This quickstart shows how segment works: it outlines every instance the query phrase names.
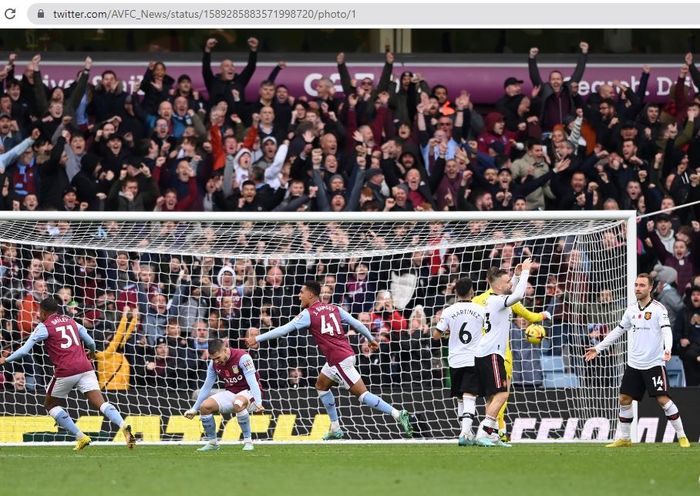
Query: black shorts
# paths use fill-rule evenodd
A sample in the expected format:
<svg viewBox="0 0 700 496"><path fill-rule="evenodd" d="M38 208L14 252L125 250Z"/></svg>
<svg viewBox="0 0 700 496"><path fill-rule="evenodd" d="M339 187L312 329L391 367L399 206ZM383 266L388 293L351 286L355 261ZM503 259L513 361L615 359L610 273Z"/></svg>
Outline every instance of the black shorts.
<svg viewBox="0 0 700 496"><path fill-rule="evenodd" d="M454 397L461 398L465 392L476 396L480 393L479 385L478 373L475 366L464 366L466 367L454 368L450 367L451 389L451 396Z"/></svg>
<svg viewBox="0 0 700 496"><path fill-rule="evenodd" d="M625 369L620 388L620 393L627 395L638 401L642 399L645 391L648 393L649 397L670 396L668 392L668 384L666 370L664 366L658 366L645 370L640 370L627 366Z"/></svg>
<svg viewBox="0 0 700 496"><path fill-rule="evenodd" d="M503 392L507 391L507 377L503 357L497 354L492 354L485 357L479 357L475 358L475 363L478 373L480 392L480 396L489 397L499 392Z"/></svg>

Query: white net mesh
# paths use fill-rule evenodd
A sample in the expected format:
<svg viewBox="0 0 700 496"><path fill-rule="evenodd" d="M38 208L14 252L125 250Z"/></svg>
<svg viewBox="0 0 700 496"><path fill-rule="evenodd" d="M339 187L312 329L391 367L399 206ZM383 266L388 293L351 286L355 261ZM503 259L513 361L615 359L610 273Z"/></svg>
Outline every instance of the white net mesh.
<svg viewBox="0 0 700 496"><path fill-rule="evenodd" d="M583 351L615 327L627 303L627 274L626 221L613 219L535 220L483 220L363 222L329 221L264 222L190 221L2 221L0 225L3 331L3 348L16 349L38 321L38 301L52 293L61 299L65 311L91 330L100 351L96 364L104 392L152 440L199 439L200 427L179 417L191 404L205 374L207 338L221 337L242 348L246 334L267 331L292 319L300 310L296 296L303 281L316 278L323 284L322 299L341 305L368 326L381 342L380 352L372 353L356 334L349 337L357 351L359 369L370 389L416 415L420 437L449 439L457 433L455 406L449 396L445 344L430 338L441 309L451 303L453 282L466 274L477 282L478 293L486 289L485 272L493 265L510 268L529 255L538 263L523 305L531 311L551 311L554 321L545 325L549 337L540 347L527 343L519 330L528 324L519 318L513 319L512 346L514 357L513 391L506 421L523 431L522 437L533 437L532 426L517 423L520 418L562 418L561 426L551 425L550 437L581 437L584 420L598 417L610 420L616 418L616 394L625 361L623 345L618 345L592 366L582 363ZM307 333L298 333L264 345L252 355L261 376L269 411L252 424L259 438L290 439L299 434L318 439L328 425L312 386L324 361ZM26 419L45 414L39 406L53 371L39 345L33 355L5 369L4 400L0 409L0 442L25 439L38 429ZM352 438L400 438L399 429L387 418L360 407L344 393L338 393L342 425ZM76 392L69 404L73 417L89 414L86 405ZM139 311L123 316L124 305ZM98 431L109 428L106 422L93 427Z"/></svg>

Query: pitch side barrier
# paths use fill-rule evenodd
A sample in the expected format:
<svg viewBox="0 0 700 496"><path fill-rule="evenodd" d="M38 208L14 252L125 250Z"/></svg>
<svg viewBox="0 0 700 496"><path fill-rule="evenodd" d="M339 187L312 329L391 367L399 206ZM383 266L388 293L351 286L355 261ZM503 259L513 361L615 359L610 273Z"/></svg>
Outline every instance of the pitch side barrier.
<svg viewBox="0 0 700 496"><path fill-rule="evenodd" d="M107 392L108 399L118 406L142 441L155 443L180 442L194 443L202 439L200 421L187 419L182 415L193 402L189 395L171 396L167 402L160 400L165 394L153 388L134 388L126 392ZM328 416L323 414L315 389L304 388L267 391L266 412L251 417L252 430L257 440L283 442L319 442L329 426ZM520 412L516 405L510 405L507 417L514 441L545 442L563 442L606 441L612 438L615 422L601 417L582 418L541 416L534 412ZM30 401L31 396L23 393L2 392L0 396L0 444L72 442L70 436L58 431L52 418L48 416L41 405ZM448 397L448 389L430 391L430 404L440 408L415 412L417 428L416 440L448 441L458 434L454 401ZM654 401L644 401L639 406L638 434L640 442L674 442L674 430ZM103 418L88 408L86 401L73 397L67 400L67 407L78 419L77 424L96 441L122 441ZM374 421L361 430L350 427L347 438L358 441L389 441L402 439L395 424L375 415ZM681 412L700 412L700 388L680 388L671 392ZM223 442L235 442L240 440L241 433L237 423L217 415L217 428ZM341 419L361 415L362 405L347 397L341 397L338 402ZM700 416L687 415L683 424L691 442L699 441L700 435ZM558 401L553 390L526 390L519 392L532 401ZM376 391L394 404L409 403L412 395L384 389ZM433 432L428 439L420 432ZM153 402L144 402L143 398L153 398ZM565 404L559 411L565 411Z"/></svg>

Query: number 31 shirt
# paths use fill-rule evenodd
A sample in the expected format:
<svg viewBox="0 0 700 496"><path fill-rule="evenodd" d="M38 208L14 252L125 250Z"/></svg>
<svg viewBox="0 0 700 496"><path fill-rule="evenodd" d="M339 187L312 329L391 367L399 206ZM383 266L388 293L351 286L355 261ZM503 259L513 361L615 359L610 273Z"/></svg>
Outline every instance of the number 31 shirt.
<svg viewBox="0 0 700 496"><path fill-rule="evenodd" d="M91 351L95 352L95 342L89 335L86 329L69 317L57 314L52 314L43 323L39 323L24 345L5 360L10 363L28 354L36 343L45 341L46 352L55 368L55 377L68 377L93 370L93 366L86 356L84 345Z"/></svg>

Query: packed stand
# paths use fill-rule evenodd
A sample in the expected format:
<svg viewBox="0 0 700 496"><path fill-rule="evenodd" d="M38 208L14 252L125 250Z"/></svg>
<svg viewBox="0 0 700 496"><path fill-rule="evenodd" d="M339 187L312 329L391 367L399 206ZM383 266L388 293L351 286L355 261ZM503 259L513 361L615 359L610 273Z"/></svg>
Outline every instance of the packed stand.
<svg viewBox="0 0 700 496"><path fill-rule="evenodd" d="M221 60L217 73L212 67L217 40L205 40L201 66L207 92L196 92L188 75L169 74L165 62L153 61L147 67L138 93L128 94L112 70L103 72L98 85L90 84L91 58L87 57L70 88L49 88L42 84L41 57L35 56L20 78L12 55L0 76L6 90L0 98L0 169L3 185L0 207L6 210L113 211L458 211L632 209L644 214L697 201L700 181L700 98L686 80L700 87L700 73L688 53L666 103L645 102L651 69L644 65L636 91L615 80L584 99L577 90L586 68L588 45L581 41L576 67L570 78L558 71L543 75L537 66L538 48L531 48L526 59L533 91L524 95L521 80L511 76L504 81L502 97L486 111L473 105L467 88L453 96L439 83L410 72L394 74L394 55L388 52L380 79L352 80L342 52L336 58L344 94L338 95L330 78L318 81L317 96L290 95L286 86L274 82L286 65L281 61L259 86L257 99L246 100L247 86L256 69L259 40L250 37L247 65L239 72L231 60ZM261 332L293 316L295 290L304 275L328 279L329 298L390 333L401 331L425 340L454 277L472 271L473 253L422 254L396 261L362 260L342 272L332 267L267 267L263 261L250 260L218 275L230 263L220 260L150 259L129 254L25 251L29 248L6 243L3 247L2 278L5 345L31 332L39 297L62 290L77 304L81 317L107 336L103 353L117 361L121 355L153 358L129 364L139 382L158 386L173 377L187 386L197 381L196 373L183 377L179 370L200 370L205 354L205 334ZM674 326L674 353L683 359L687 384L700 385L700 292L697 205L639 221L639 269L656 273L658 298L669 308ZM553 340L563 346L574 325L566 316L566 289L557 270L538 274L539 292L531 297L533 309L561 308L553 327ZM560 250L501 244L482 260L501 263L528 250L556 265L594 263L565 244ZM395 307L385 273L395 261L418 281L448 275L425 286L416 282L415 303ZM402 374L414 374L374 356L358 342L361 366L387 382L400 381ZM396 364L411 356L418 363L435 361L435 343L397 345L389 338ZM271 352L264 359L288 371L290 385L306 382L308 364ZM611 295L596 286L588 305L604 312ZM591 342L604 338L605 328L586 329ZM118 299L134 285L128 311ZM54 282L46 273L51 264L63 271ZM24 381L6 376L5 385ZM61 235L61 224L49 227ZM622 239L607 239L613 247ZM172 267L182 265L185 275Z"/></svg>

